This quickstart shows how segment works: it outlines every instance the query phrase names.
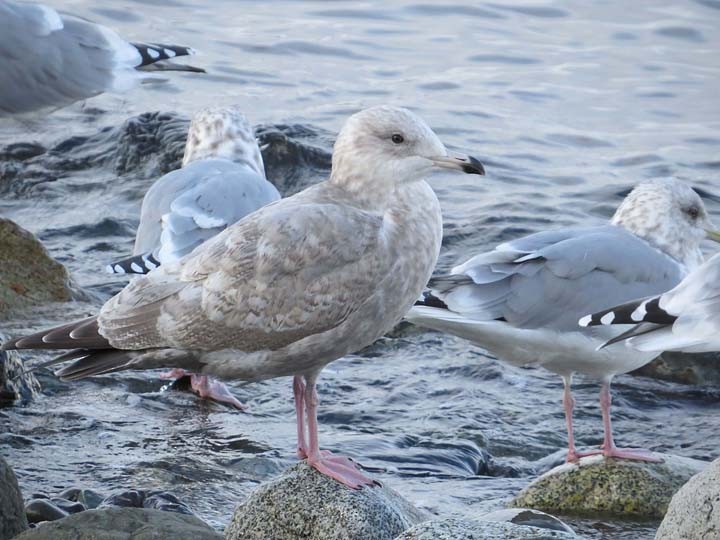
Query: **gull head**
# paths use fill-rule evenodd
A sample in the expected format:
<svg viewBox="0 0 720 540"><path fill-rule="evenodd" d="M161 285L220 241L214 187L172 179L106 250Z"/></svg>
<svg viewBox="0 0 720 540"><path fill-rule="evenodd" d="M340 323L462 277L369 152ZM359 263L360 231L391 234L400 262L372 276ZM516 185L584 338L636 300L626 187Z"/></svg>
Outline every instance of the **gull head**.
<svg viewBox="0 0 720 540"><path fill-rule="evenodd" d="M183 160L183 166L193 161L204 159L220 158L244 164L262 176L265 176L263 161L252 127L237 106L215 107L203 109L194 115L190 125Z"/></svg>
<svg viewBox="0 0 720 540"><path fill-rule="evenodd" d="M374 189L385 191L403 183L423 180L433 167L446 168L472 174L484 174L483 165L477 160L469 156L449 153L437 136L423 120L406 108L379 106L360 111L349 118L338 135L333 152L331 181L355 190Z"/></svg>
<svg viewBox="0 0 720 540"><path fill-rule="evenodd" d="M622 203L612 218L612 223L623 227L691 269L702 263L703 259L700 244L706 237L720 242L720 235L716 230L700 197L689 185L677 179L667 178L644 182L635 187Z"/></svg>

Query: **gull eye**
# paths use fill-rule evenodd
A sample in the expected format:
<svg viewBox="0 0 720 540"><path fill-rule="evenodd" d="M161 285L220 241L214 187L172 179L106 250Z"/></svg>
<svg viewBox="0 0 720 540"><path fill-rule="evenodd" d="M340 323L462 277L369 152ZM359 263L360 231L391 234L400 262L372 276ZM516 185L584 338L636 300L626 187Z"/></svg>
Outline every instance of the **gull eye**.
<svg viewBox="0 0 720 540"><path fill-rule="evenodd" d="M392 142L396 144L400 144L404 142L404 138L402 135L398 134L393 134L391 138Z"/></svg>
<svg viewBox="0 0 720 540"><path fill-rule="evenodd" d="M685 211L693 220L697 219L699 217L700 211L698 207L696 206L691 206L687 208L686 207Z"/></svg>

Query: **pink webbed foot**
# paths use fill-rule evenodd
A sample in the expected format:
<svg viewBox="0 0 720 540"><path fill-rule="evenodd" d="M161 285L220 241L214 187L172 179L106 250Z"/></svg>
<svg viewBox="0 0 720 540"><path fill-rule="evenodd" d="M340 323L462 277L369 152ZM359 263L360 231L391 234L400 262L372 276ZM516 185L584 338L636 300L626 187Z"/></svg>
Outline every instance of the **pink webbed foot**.
<svg viewBox="0 0 720 540"><path fill-rule="evenodd" d="M566 463L576 462L585 457L602 454L602 450L593 450L584 452L573 451L569 451L566 458Z"/></svg>
<svg viewBox="0 0 720 540"><path fill-rule="evenodd" d="M205 375L191 374L191 387L194 392L204 399L210 399L219 402L231 405L238 409L243 411L247 410L247 406L234 397L226 385Z"/></svg>
<svg viewBox="0 0 720 540"><path fill-rule="evenodd" d="M308 464L323 474L331 478L352 489L359 489L365 486L379 486L380 483L368 477L361 473L356 463L346 457L340 456L336 456L327 451L322 451L318 457L314 459L310 458L307 459Z"/></svg>
<svg viewBox="0 0 720 540"><path fill-rule="evenodd" d="M175 368L170 371L160 374L160 379L178 379L192 374L183 369L179 368Z"/></svg>
<svg viewBox="0 0 720 540"><path fill-rule="evenodd" d="M611 448L606 448L602 450L602 454L607 458L613 458L649 462L663 462L663 459L656 456L653 452L642 449L634 449L613 447Z"/></svg>

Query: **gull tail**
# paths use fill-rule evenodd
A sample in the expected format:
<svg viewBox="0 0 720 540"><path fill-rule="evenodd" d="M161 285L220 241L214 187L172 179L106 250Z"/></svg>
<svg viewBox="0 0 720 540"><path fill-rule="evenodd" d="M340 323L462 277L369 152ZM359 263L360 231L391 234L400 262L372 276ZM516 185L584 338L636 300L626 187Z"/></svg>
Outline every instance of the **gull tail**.
<svg viewBox="0 0 720 540"><path fill-rule="evenodd" d="M607 309L581 318L578 322L581 327L605 325L629 324L636 325L640 323L652 323L662 325L669 325L674 323L677 317L669 313L660 307L660 296L655 296L636 300Z"/></svg>
<svg viewBox="0 0 720 540"><path fill-rule="evenodd" d="M196 53L192 48L188 47L173 45L141 43L130 43L141 54L141 63L135 68L142 71L184 71L201 73L205 73L204 69L188 65L178 64L169 61L170 59L181 56L188 56Z"/></svg>
<svg viewBox="0 0 720 540"><path fill-rule="evenodd" d="M143 254L137 255L110 264L106 266L106 271L110 273L121 274L146 274L161 264L151 253L147 253Z"/></svg>

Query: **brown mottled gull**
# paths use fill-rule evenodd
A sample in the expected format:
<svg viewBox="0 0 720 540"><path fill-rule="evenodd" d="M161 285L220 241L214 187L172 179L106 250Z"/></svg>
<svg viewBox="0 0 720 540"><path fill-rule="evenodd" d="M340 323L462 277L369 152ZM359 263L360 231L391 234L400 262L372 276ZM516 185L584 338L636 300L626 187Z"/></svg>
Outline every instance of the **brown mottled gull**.
<svg viewBox="0 0 720 540"><path fill-rule="evenodd" d="M313 467L352 488L373 484L350 460L318 450L316 379L326 364L372 343L397 323L421 293L437 260L442 236L441 215L436 195L423 179L435 166L484 175L481 163L467 156L450 156L441 141L421 119L406 109L384 106L365 110L349 117L335 144L330 179L288 198L269 204L216 235L179 261L162 266L133 281L103 306L98 316L8 342L2 348L77 348L52 362L74 361L57 373L66 380L122 370L176 367L223 378L253 381L293 375L298 431L298 454Z"/></svg>

